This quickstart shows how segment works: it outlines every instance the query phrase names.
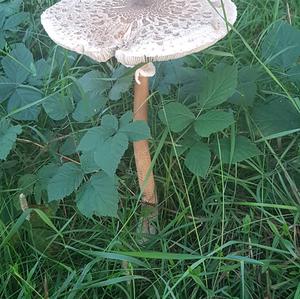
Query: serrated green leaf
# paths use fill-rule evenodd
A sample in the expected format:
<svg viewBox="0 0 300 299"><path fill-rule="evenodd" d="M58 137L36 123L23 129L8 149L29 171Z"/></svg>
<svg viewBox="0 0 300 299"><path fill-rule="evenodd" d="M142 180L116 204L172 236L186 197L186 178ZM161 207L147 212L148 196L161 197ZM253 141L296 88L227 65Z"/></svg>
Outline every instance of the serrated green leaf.
<svg viewBox="0 0 300 299"><path fill-rule="evenodd" d="M44 80L49 78L49 77L51 70L51 64L49 64L45 59L41 59L37 61L36 61L34 67L35 65L35 72L29 76L28 81L29 84L35 86L39 87L42 86Z"/></svg>
<svg viewBox="0 0 300 299"><path fill-rule="evenodd" d="M191 172L197 176L203 177L204 178L207 174L210 165L211 155L210 151L207 144L205 144L198 142L198 143L191 147L191 148L188 152L185 158L185 165Z"/></svg>
<svg viewBox="0 0 300 299"><path fill-rule="evenodd" d="M299 42L300 38L300 31L286 22L280 21L274 24L269 31L265 37L262 44L262 56L266 61L270 65L284 68L288 68L296 63L300 55L300 46Z"/></svg>
<svg viewBox="0 0 300 299"><path fill-rule="evenodd" d="M194 114L189 110L189 108L184 105L180 103L177 103L173 102L168 104L163 109L159 111L159 117L161 121L165 124L169 126L170 130L176 133L181 132L193 122L195 118Z"/></svg>
<svg viewBox="0 0 300 299"><path fill-rule="evenodd" d="M35 185L34 190L34 197L37 204L41 204L44 193L43 195L43 191L47 191L47 187L50 180L57 172L59 168L59 165L52 163L45 165L38 170L37 174L37 178L38 180ZM44 202L48 202L46 198L44 198ZM46 195L47 197L46 192L45 192L45 197Z"/></svg>
<svg viewBox="0 0 300 299"><path fill-rule="evenodd" d="M223 130L231 125L235 122L234 117L232 112L216 111L210 111L206 113L201 115L200 116L196 121L195 120L194 127L196 132L199 136L204 137L208 137L213 133L219 132Z"/></svg>
<svg viewBox="0 0 300 299"><path fill-rule="evenodd" d="M79 101L77 105L75 110L72 115L73 119L77 121L78 122L85 122L89 120L94 116L100 112L105 106L108 100L104 95L99 95L95 96L88 93L87 94L86 98Z"/></svg>
<svg viewBox="0 0 300 299"><path fill-rule="evenodd" d="M1 3L1 9L5 15L7 17L13 14L18 12L23 1L21 0L11 0L3 3Z"/></svg>
<svg viewBox="0 0 300 299"><path fill-rule="evenodd" d="M49 181L58 171L60 167L60 166L54 163L50 163L50 164L45 165L38 170L37 175L40 183L44 189L46 189L48 185Z"/></svg>
<svg viewBox="0 0 300 299"><path fill-rule="evenodd" d="M18 188L20 189L19 192L24 194L27 196L32 195L34 190L34 187L37 181L38 181L38 177L34 174L26 174L22 176L21 176L18 181Z"/></svg>
<svg viewBox="0 0 300 299"><path fill-rule="evenodd" d="M17 27L25 21L29 19L29 13L25 12L19 12L21 13L14 14L7 18L3 27L3 30L9 30L11 31L19 29Z"/></svg>
<svg viewBox="0 0 300 299"><path fill-rule="evenodd" d="M50 202L60 200L68 196L78 188L83 180L84 174L81 167L74 163L70 162L64 164L58 169L56 174L50 179L47 188L48 194L48 198Z"/></svg>
<svg viewBox="0 0 300 299"><path fill-rule="evenodd" d="M128 147L128 137L123 133L118 133L113 136L99 142L97 147L94 153L94 157L96 164L110 176L113 176L115 173L120 161Z"/></svg>
<svg viewBox="0 0 300 299"><path fill-rule="evenodd" d="M8 120L2 119L4 120L0 120L0 160L5 160L15 143L18 135L21 134L22 130L21 126L17 125L18 126L12 126Z"/></svg>
<svg viewBox="0 0 300 299"><path fill-rule="evenodd" d="M233 95L228 101L233 104L242 106L246 107L253 106L254 101L257 94L257 82L259 75L259 70L253 67L246 66L239 70L238 77L238 84L236 92Z"/></svg>
<svg viewBox="0 0 300 299"><path fill-rule="evenodd" d="M287 99L283 98L276 98L266 103L257 105L253 111L253 117L254 121L259 128L264 138L269 139L274 138L273 135L277 138L281 136L287 135L291 133L296 130L300 130L300 115L298 111L293 107Z"/></svg>
<svg viewBox="0 0 300 299"><path fill-rule="evenodd" d="M109 93L109 99L113 101L117 101L121 99L122 95L122 93L126 92L131 88L133 80L132 76L126 76L118 79L117 80L114 84L112 88Z"/></svg>
<svg viewBox="0 0 300 299"><path fill-rule="evenodd" d="M131 142L147 139L151 137L150 129L147 123L143 121L132 121L133 119L133 114L130 110L123 115L122 116L119 121L119 132L126 134Z"/></svg>
<svg viewBox="0 0 300 299"><path fill-rule="evenodd" d="M110 83L107 79L107 75L101 72L97 71L94 70L87 73L77 80L77 82L84 92L87 93L91 92L100 95L104 93L110 87Z"/></svg>
<svg viewBox="0 0 300 299"><path fill-rule="evenodd" d="M150 130L150 129L147 123L143 121L134 121L130 123L129 123L126 125L120 126L120 128L119 132L127 135L129 139L129 141L134 142L136 141L149 139L151 137Z"/></svg>
<svg viewBox="0 0 300 299"><path fill-rule="evenodd" d="M231 149L231 141L229 138L221 139L220 142L220 152L219 149L218 144L216 141L213 145L213 149L214 153L218 156L221 161L226 164L231 163L236 163L241 162L250 158L260 155L261 153L257 146L247 138L243 136L237 136L235 139L235 145L234 149ZM231 159L231 155L232 157L232 162Z"/></svg>
<svg viewBox="0 0 300 299"><path fill-rule="evenodd" d="M127 149L128 148L129 140L141 140L149 137L149 130L145 123L141 122L129 122L132 118L132 114L127 112L120 122L121 127L117 118L111 115L106 115L102 117L101 126L92 128L88 130L81 140L77 149L78 151L82 152L82 163L87 164L83 167L87 173L97 171L101 168L109 175L112 176L114 175L122 157ZM92 153L94 155L92 160L90 157ZM95 166L93 164L95 160Z"/></svg>
<svg viewBox="0 0 300 299"><path fill-rule="evenodd" d="M198 100L201 108L207 109L212 108L223 103L229 99L234 93L237 87L237 81L238 75L236 66L227 65L223 64L219 64L215 69L214 72L207 75L205 82L202 82L203 88L200 93Z"/></svg>
<svg viewBox="0 0 300 299"><path fill-rule="evenodd" d="M81 167L84 172L84 173L88 174L90 173L97 172L101 169L100 168L96 163L94 157L94 152L84 152L80 157Z"/></svg>
<svg viewBox="0 0 300 299"><path fill-rule="evenodd" d="M94 127L90 129L89 129L85 135L82 138L77 148L77 151L86 152L95 151L97 147L99 142L103 142L104 139L109 137L110 135L105 132L102 127Z"/></svg>
<svg viewBox="0 0 300 299"><path fill-rule="evenodd" d="M37 120L39 114L41 109L39 105L35 105L30 107L30 108L23 108L28 105L34 103L38 101L42 98L42 94L39 92L30 88L21 87L16 89L9 99L8 106L7 104L7 109L9 113L13 113L13 112L22 108L25 109L13 115L13 119L14 118L18 120Z"/></svg>
<svg viewBox="0 0 300 299"><path fill-rule="evenodd" d="M77 150L77 144L80 138L80 136L76 136L76 139L74 135L70 136L69 136L61 146L59 149L59 153L63 155L68 156L75 154Z"/></svg>
<svg viewBox="0 0 300 299"><path fill-rule="evenodd" d="M133 112L131 111L127 111L127 112L123 114L119 120L119 124L120 128L125 126L130 123L133 119Z"/></svg>
<svg viewBox="0 0 300 299"><path fill-rule="evenodd" d="M31 66L34 62L32 53L28 50L24 44L20 43L15 45L15 48L11 51L9 55L8 55L2 59L2 64L6 77L12 82L18 83L20 84L24 82L28 77L31 73Z"/></svg>
<svg viewBox="0 0 300 299"><path fill-rule="evenodd" d="M188 84L192 78L195 78L195 73L194 69L185 67L184 66L185 60L188 58L183 58L177 59L175 60L167 61L159 65L157 71L157 75L152 79L154 82L154 88L158 89L160 94L169 94L171 89L171 85L184 84Z"/></svg>
<svg viewBox="0 0 300 299"><path fill-rule="evenodd" d="M59 94L56 94L51 96L46 100L42 103L44 109L48 116L54 120L58 121L64 119L68 114L72 112L73 108L73 104L70 98Z"/></svg>
<svg viewBox="0 0 300 299"><path fill-rule="evenodd" d="M17 84L13 83L10 82L10 80L4 77L0 77L0 103L7 99L15 90L17 86Z"/></svg>
<svg viewBox="0 0 300 299"><path fill-rule="evenodd" d="M110 177L103 173L99 173L92 176L89 182L85 183L79 190L76 197L77 205L80 212L87 217L91 218L93 215L102 216L106 216L117 217L118 203L119 199L116 182L115 178Z"/></svg>
<svg viewBox="0 0 300 299"><path fill-rule="evenodd" d="M110 115L106 114L108 115L104 115L101 120L101 127L110 135L114 134L118 129L119 123L117 118L114 115Z"/></svg>

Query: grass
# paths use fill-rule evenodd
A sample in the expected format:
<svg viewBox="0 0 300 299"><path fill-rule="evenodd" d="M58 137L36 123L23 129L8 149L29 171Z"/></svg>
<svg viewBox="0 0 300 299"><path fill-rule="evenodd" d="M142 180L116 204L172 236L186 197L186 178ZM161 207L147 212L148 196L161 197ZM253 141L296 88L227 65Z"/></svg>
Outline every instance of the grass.
<svg viewBox="0 0 300 299"><path fill-rule="evenodd" d="M127 152L119 169L121 202L118 219L95 218L89 221L76 211L72 199L64 201L58 206L32 206L31 221L26 220L26 214L11 215L9 222L0 221L0 298L191 298L237 298L300 299L300 195L298 190L300 181L299 134L258 143L264 154L237 165L225 166L215 160L207 178L203 179L194 176L183 167L182 158L171 153L177 139L157 120L157 112L169 98L177 97L178 91L174 89L167 97L154 93L151 102L152 153L155 158L155 171L160 204L159 226L158 233L145 244L141 244L137 229L139 216L138 201L139 197L132 148ZM281 19L288 20L296 27L300 26L300 8L298 0L281 1L277 0L236 0L240 16L234 33L213 48L233 55L225 59L230 63L236 62L242 65L256 64L261 40L265 32L274 21ZM33 172L47 162L67 135L78 132L78 126L70 119L58 125L45 117L33 130L28 126L26 133L27 139L20 140L9 161L2 163L0 198L2 209L17 202L19 191L17 182L21 175ZM25 10L31 12L30 45L37 57L43 57L52 49L53 44L42 30L39 21L39 14L55 1L26 1ZM62 90L68 83L68 76L77 76L93 69L108 70L107 66L92 64L81 57L74 68L64 67L45 88L53 90ZM260 85L259 97L262 101L267 94L284 93L278 84L281 80L276 72L273 77L266 72ZM249 113L240 109L236 114L245 115L245 121L235 129L254 138L255 126ZM112 104L109 109L119 115L132 108L132 94L126 93L121 101ZM198 59L205 69L211 69L223 57L209 54L192 56L193 64ZM37 144L34 129L40 131L49 143Z"/></svg>

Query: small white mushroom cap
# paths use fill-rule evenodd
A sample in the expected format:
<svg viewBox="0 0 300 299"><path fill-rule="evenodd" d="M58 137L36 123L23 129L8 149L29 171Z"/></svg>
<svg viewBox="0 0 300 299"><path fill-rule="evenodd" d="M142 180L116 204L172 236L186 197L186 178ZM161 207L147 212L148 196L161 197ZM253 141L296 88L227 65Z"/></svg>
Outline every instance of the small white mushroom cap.
<svg viewBox="0 0 300 299"><path fill-rule="evenodd" d="M84 54L99 62L103 62L115 56L120 63L131 66L152 61L162 61L176 59L205 49L225 37L236 20L237 14L236 6L229 0L62 0L43 12L41 19L43 26L49 35L58 45L81 54Z"/></svg>

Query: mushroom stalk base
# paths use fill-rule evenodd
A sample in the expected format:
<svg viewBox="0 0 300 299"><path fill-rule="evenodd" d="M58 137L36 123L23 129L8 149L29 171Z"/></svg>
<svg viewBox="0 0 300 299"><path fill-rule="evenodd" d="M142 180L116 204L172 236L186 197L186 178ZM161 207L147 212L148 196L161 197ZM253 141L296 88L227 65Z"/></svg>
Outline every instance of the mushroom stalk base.
<svg viewBox="0 0 300 299"><path fill-rule="evenodd" d="M149 234L155 234L156 231L153 222L157 217L157 204L158 202L156 193L154 177L153 172L150 167L151 167L151 158L149 150L149 145L147 140L141 140L133 143L134 149L135 160L139 183L142 193L142 202L143 206L142 209L142 213L144 213L141 225L142 233ZM139 83L135 82L134 93L134 120L141 120L147 122L148 120L148 108L149 86L149 78L139 75Z"/></svg>

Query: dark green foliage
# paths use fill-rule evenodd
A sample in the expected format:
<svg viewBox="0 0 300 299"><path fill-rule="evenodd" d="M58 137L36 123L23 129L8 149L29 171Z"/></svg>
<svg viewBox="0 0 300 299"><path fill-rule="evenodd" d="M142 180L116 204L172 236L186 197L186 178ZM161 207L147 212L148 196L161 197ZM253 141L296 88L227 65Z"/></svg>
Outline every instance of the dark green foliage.
<svg viewBox="0 0 300 299"><path fill-rule="evenodd" d="M300 31L285 22L280 21L272 25L269 31L265 37L262 46L262 55L267 63L277 67L281 67L285 69L294 66L297 62L300 56L300 47L299 43L300 37Z"/></svg>
<svg viewBox="0 0 300 299"><path fill-rule="evenodd" d="M14 126L11 125L10 121L4 119L0 121L0 146L1 144L0 151L0 160L5 160L7 157L10 151L14 145L16 141L17 136L22 133L22 129L20 125Z"/></svg>
<svg viewBox="0 0 300 299"><path fill-rule="evenodd" d="M148 212L141 208L139 190L131 142L150 138L150 129L144 122L134 122L132 112L132 94L133 70L121 66L114 60L100 64L54 45L40 26L40 12L57 1L21 0L0 0L0 284L0 298L204 298L300 299L299 228L300 145L299 141L300 119L299 19L300 11L298 0L282 1L235 0L240 11L236 31L207 51L174 61L157 63L157 74L151 81L149 124L151 129L150 149L155 160L154 169L159 201L158 233L145 241L139 230L141 216Z"/></svg>
<svg viewBox="0 0 300 299"><path fill-rule="evenodd" d="M263 137L269 139L276 137L280 137L286 135L299 131L300 131L300 120L299 113L291 104L287 99L283 98L276 98L270 100L266 103L261 103L256 106L253 111L253 118L259 129Z"/></svg>

